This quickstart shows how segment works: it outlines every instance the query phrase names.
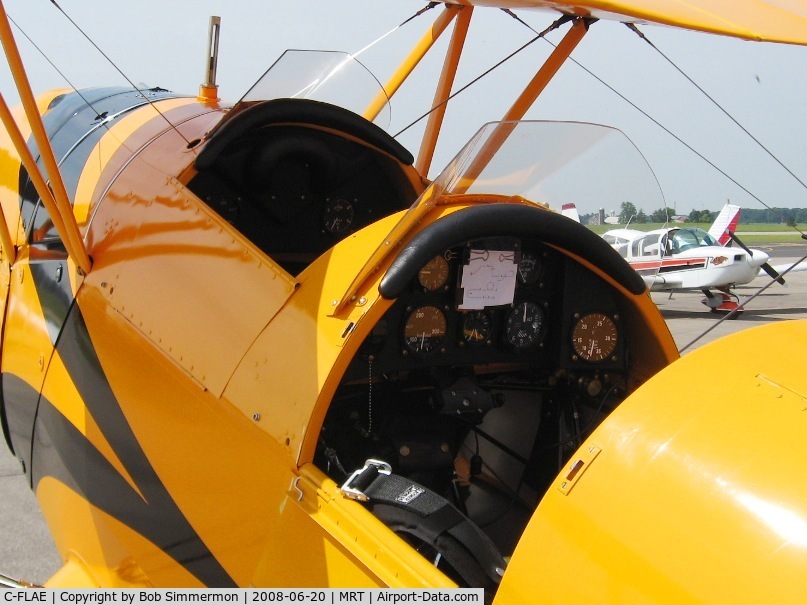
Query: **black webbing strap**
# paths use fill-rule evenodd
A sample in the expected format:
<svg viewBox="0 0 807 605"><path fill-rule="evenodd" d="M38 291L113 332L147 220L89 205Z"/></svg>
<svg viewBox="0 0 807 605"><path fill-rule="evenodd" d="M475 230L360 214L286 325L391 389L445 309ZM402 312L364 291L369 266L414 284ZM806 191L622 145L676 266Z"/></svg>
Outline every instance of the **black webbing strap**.
<svg viewBox="0 0 807 605"><path fill-rule="evenodd" d="M388 464L368 459L364 468L354 472L341 488L343 494L350 498L366 502L377 512L387 511L379 518L394 529L402 530L434 546L452 567L472 586L478 586L481 579L498 586L506 564L500 553L488 536L446 499L425 487L404 477L392 473ZM480 578L480 571L484 574L485 578ZM399 511L388 510L388 506ZM376 505L385 505L384 509ZM450 535L454 540L447 539Z"/></svg>

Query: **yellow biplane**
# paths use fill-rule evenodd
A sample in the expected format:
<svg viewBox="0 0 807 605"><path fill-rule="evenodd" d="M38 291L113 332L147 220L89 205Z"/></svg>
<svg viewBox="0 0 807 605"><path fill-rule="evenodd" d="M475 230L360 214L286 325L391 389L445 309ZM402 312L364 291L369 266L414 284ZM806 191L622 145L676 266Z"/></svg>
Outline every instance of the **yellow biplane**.
<svg viewBox="0 0 807 605"><path fill-rule="evenodd" d="M803 602L807 552L807 486L799 479L807 435L802 351L807 322L791 322L748 331L681 358L641 279L608 244L587 229L548 209L597 191L639 190L644 199L659 193L654 177L637 149L616 129L590 124L521 121L527 110L580 40L603 19L657 23L757 40L807 44L807 9L803 3L719 0L700 5L669 0L618 1L468 0L438 4L438 18L383 89L354 57L342 53L287 51L235 105L219 100L213 73L197 95L182 96L163 89L100 88L32 94L3 9L0 35L23 105L12 112L3 99L0 296L2 329L2 428L9 446L24 467L64 563L47 587L452 587L482 587L493 604L609 602ZM491 8L544 11L566 35L500 122L485 125L434 180L426 179L473 13ZM438 36L454 26L417 159L377 123L393 95ZM699 396L672 400L684 382Z"/></svg>

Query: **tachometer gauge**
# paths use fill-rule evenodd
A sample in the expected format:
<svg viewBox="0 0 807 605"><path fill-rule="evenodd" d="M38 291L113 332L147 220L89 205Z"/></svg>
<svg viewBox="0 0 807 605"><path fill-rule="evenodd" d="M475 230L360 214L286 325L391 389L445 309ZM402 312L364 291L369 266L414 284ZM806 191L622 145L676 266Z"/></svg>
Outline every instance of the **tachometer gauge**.
<svg viewBox="0 0 807 605"><path fill-rule="evenodd" d="M449 264L444 256L438 255L423 266L418 273L418 282L428 291L435 291L443 287L447 283L449 275Z"/></svg>
<svg viewBox="0 0 807 605"><path fill-rule="evenodd" d="M350 201L342 198L331 198L326 201L326 205L323 214L323 227L326 232L335 235L343 235L349 232L353 224L355 213L353 205Z"/></svg>
<svg viewBox="0 0 807 605"><path fill-rule="evenodd" d="M614 319L602 313L591 313L581 317L575 322L572 332L572 344L576 358L591 362L599 362L608 358L615 352L618 341L618 330Z"/></svg>
<svg viewBox="0 0 807 605"><path fill-rule="evenodd" d="M538 254L531 252L524 252L518 265L517 276L520 283L528 286L537 283L541 274L542 268L541 262Z"/></svg>
<svg viewBox="0 0 807 605"><path fill-rule="evenodd" d="M417 308L407 317L404 327L404 343L408 349L416 353L428 353L437 350L446 334L447 328L447 322L446 317L442 310L435 306L428 305Z"/></svg>
<svg viewBox="0 0 807 605"><path fill-rule="evenodd" d="M475 344L489 341L492 331L491 319L485 311L478 310L468 312L463 314L462 329L462 336L463 342L470 344Z"/></svg>
<svg viewBox="0 0 807 605"><path fill-rule="evenodd" d="M535 344L539 341L543 324L544 314L540 306L533 302L522 302L508 312L505 321L505 329L504 338L506 343L517 349L525 349Z"/></svg>

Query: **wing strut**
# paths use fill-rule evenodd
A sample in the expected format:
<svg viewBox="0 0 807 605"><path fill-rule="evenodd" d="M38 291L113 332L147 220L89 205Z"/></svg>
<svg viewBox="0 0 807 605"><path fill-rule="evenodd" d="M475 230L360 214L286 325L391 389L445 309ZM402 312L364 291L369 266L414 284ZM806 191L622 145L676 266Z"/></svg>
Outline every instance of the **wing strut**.
<svg viewBox="0 0 807 605"><path fill-rule="evenodd" d="M429 117L417 157L416 168L423 177L427 177L446 110L449 97L454 81L467 34L473 10L473 6L467 6L458 17L447 52L440 78L435 94L432 106L436 108Z"/></svg>
<svg viewBox="0 0 807 605"><path fill-rule="evenodd" d="M83 274L89 273L92 263L85 246L69 201L56 159L52 149L15 42L3 4L0 0L0 39L24 109L46 170L50 184L48 188L47 180L37 165L4 99L0 93L0 116L40 197L65 245L68 253ZM4 239L6 234L0 233Z"/></svg>
<svg viewBox="0 0 807 605"><path fill-rule="evenodd" d="M364 117L369 121L373 121L387 102L395 93L454 19L463 7L447 6L429 29L422 37L399 67L364 113Z"/></svg>
<svg viewBox="0 0 807 605"><path fill-rule="evenodd" d="M572 22L572 26L505 115L499 125L486 142L473 162L462 176L463 185L455 189L454 193L462 193L471 186L500 149L514 129L514 122L522 119L528 110L576 47L587 32L591 21L583 18L575 18Z"/></svg>
<svg viewBox="0 0 807 605"><path fill-rule="evenodd" d="M411 230L440 200L434 199L437 194L433 186L428 188L389 233L382 244L375 250L346 291L333 306L332 315L340 312L351 300L355 300L355 294L361 284L378 269L382 261L395 250ZM505 120L520 120L585 35L592 20L572 17L572 26L563 39L526 87L506 115ZM491 135L475 160L462 176L462 182L454 187L454 193L464 193L481 173L512 132L514 126L510 123L501 123Z"/></svg>

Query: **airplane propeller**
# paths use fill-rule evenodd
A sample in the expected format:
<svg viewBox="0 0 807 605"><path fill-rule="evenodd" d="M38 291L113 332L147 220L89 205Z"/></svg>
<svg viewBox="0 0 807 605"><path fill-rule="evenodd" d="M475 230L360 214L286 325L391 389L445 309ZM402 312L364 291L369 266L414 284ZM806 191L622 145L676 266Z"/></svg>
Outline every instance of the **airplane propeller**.
<svg viewBox="0 0 807 605"><path fill-rule="evenodd" d="M785 279L766 261L759 266L773 279L782 285L785 285ZM731 240L741 247L745 251L749 254L750 258L754 258L754 254L752 250L746 246L734 232L729 230L728 232Z"/></svg>

